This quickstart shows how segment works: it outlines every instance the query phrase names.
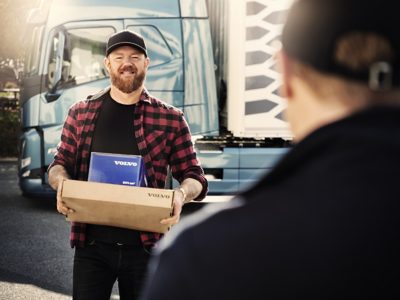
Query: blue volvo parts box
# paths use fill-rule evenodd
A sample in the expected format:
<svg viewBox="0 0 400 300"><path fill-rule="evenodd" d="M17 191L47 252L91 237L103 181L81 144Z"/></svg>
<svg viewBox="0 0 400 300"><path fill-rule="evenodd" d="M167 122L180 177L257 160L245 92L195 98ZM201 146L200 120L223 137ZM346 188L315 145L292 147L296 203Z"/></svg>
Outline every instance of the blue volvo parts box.
<svg viewBox="0 0 400 300"><path fill-rule="evenodd" d="M91 155L89 170L88 181L134 186L141 187L147 186L146 174L143 159L141 156L135 155L115 154L111 153L92 152Z"/></svg>

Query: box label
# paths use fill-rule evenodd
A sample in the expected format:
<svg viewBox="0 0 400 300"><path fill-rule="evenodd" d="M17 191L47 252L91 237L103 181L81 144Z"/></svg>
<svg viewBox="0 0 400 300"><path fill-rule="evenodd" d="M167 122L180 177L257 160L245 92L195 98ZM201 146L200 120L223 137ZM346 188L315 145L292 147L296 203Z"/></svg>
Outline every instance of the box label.
<svg viewBox="0 0 400 300"><path fill-rule="evenodd" d="M88 181L134 186L143 187L147 186L144 163L142 156L134 155L116 154L96 152L92 152L89 169Z"/></svg>

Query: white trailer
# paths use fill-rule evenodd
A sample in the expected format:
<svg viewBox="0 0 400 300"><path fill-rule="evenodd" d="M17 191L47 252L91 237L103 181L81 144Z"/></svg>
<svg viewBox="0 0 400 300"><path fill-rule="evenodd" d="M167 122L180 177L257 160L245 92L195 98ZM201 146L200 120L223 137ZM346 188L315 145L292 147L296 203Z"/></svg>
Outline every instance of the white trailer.
<svg viewBox="0 0 400 300"><path fill-rule="evenodd" d="M277 69L276 53L280 46L280 36L287 12L293 0L207 0L216 69L216 76L220 107L220 136L206 136L196 141L196 146L199 156L209 180L211 193L236 193L268 171L275 163L289 148L292 137L289 127L283 116L286 105L286 101L278 94L281 83L280 75Z"/></svg>

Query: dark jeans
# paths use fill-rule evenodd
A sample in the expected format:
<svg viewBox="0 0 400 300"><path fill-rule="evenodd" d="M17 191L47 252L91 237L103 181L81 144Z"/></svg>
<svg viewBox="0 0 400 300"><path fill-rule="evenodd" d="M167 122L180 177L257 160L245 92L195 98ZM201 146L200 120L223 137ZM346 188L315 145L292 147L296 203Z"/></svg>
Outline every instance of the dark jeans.
<svg viewBox="0 0 400 300"><path fill-rule="evenodd" d="M118 279L119 294L121 300L128 299L137 299L146 276L147 266L150 255L149 251L143 248L143 246L109 244L95 241L91 241L83 248L76 248L74 260L73 279L73 300L103 300L110 299L111 294L114 283Z"/></svg>

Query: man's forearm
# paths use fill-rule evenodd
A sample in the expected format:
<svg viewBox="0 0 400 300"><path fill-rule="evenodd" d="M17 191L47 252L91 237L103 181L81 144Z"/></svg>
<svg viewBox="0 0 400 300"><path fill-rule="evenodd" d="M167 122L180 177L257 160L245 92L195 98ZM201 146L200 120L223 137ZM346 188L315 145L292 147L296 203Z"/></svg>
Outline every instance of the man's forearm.
<svg viewBox="0 0 400 300"><path fill-rule="evenodd" d="M65 179L69 179L70 177L68 173L64 167L60 165L54 165L49 171L49 176L48 178L50 186L55 190L57 190L60 180Z"/></svg>
<svg viewBox="0 0 400 300"><path fill-rule="evenodd" d="M185 202L189 202L194 199L198 197L202 191L203 187L201 183L200 182L196 180L191 178L188 178L184 180L180 186L185 192L186 193L186 197Z"/></svg>

